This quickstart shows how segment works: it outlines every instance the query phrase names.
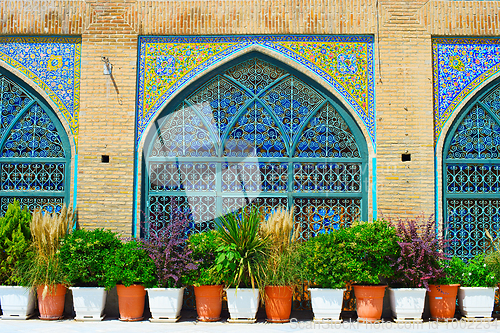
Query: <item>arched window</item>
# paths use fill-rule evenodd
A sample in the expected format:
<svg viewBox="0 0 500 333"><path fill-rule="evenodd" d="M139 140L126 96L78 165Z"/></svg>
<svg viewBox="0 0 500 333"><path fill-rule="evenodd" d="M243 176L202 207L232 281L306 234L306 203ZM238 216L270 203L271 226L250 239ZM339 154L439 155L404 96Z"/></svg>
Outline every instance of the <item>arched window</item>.
<svg viewBox="0 0 500 333"><path fill-rule="evenodd" d="M500 84L481 94L471 103L465 109L452 126L446 139L443 152L444 212L445 223L444 228L445 237L451 241L450 252L466 260L472 258L477 254L482 253L490 246L485 234L485 230L495 233L499 231L500 223Z"/></svg>
<svg viewBox="0 0 500 333"><path fill-rule="evenodd" d="M181 207L191 215L191 231L203 231L214 227L213 221L216 217L249 205L257 206L264 214L279 206L294 207L296 222L300 223L303 238L335 229L342 225L350 225L354 220L366 219L366 144L360 130L335 99L322 92L292 70L261 56L249 56L237 65L229 65L204 80L168 106L157 119L145 145L143 164L143 209L150 225L161 229L166 222L173 206Z"/></svg>
<svg viewBox="0 0 500 333"><path fill-rule="evenodd" d="M31 210L39 207L49 211L60 208L64 202L69 202L69 189L71 152L69 143L64 129L55 115L34 91L26 87L6 72L1 69L0 74L0 214L5 214L8 204L18 198L22 207L26 206Z"/></svg>

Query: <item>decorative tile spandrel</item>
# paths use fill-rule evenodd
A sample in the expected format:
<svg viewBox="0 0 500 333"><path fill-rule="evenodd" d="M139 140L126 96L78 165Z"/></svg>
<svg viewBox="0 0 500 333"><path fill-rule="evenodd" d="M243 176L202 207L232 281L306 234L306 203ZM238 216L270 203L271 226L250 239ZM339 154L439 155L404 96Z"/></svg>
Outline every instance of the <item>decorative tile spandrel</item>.
<svg viewBox="0 0 500 333"><path fill-rule="evenodd" d="M81 38L77 37L0 37L0 59L25 75L37 86L41 88L56 105L68 123L76 143L78 136L79 100L80 86L80 72Z"/></svg>
<svg viewBox="0 0 500 333"><path fill-rule="evenodd" d="M373 37L369 36L216 36L200 37L139 37L139 64L137 97L136 142L138 146L147 125L157 113L161 111L170 97L187 84L196 76L210 69L213 65L238 52L253 45L259 45L278 53L318 75L337 91L343 98L342 102L349 104L364 123L373 145L375 145L375 122L373 68Z"/></svg>

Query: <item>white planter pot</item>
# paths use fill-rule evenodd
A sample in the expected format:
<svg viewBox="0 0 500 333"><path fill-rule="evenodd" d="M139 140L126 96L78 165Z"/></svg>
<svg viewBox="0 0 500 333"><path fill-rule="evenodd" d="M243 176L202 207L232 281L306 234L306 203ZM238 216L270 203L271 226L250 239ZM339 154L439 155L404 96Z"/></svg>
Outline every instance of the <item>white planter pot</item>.
<svg viewBox="0 0 500 333"><path fill-rule="evenodd" d="M153 320L172 320L176 321L180 316L180 312L182 308L184 288L148 288L147 291L149 299L149 304L151 315Z"/></svg>
<svg viewBox="0 0 500 333"><path fill-rule="evenodd" d="M495 291L494 287L490 288L482 287L460 287L458 293L458 297L460 309L464 316L471 318L479 317L486 318L491 317L494 306Z"/></svg>
<svg viewBox="0 0 500 333"><path fill-rule="evenodd" d="M34 313L35 307L35 293L31 290L29 288L17 286L0 286L0 306L2 310L3 314L1 317L3 319L21 319L23 320L28 318Z"/></svg>
<svg viewBox="0 0 500 333"><path fill-rule="evenodd" d="M230 320L255 320L259 304L259 293L258 289L246 288L230 288L226 291L227 295L228 304L228 308L230 315Z"/></svg>
<svg viewBox="0 0 500 333"><path fill-rule="evenodd" d="M395 318L399 320L410 319L415 319L419 320L421 319L424 308L426 292L426 288L389 288L389 293L392 313Z"/></svg>
<svg viewBox="0 0 500 333"><path fill-rule="evenodd" d="M104 288L100 287L71 287L73 298L73 303L76 314L75 320L95 321L99 321L103 319L103 315L106 299L106 292Z"/></svg>
<svg viewBox="0 0 500 333"><path fill-rule="evenodd" d="M342 309L343 297L344 289L337 289L315 288L311 288L307 289L311 292L311 300L312 310L314 314L314 320L339 320Z"/></svg>

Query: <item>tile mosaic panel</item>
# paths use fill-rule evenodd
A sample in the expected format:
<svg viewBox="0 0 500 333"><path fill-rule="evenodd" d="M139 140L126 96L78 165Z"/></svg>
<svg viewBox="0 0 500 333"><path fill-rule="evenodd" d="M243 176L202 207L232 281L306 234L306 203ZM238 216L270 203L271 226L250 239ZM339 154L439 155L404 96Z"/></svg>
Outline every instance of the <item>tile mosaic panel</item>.
<svg viewBox="0 0 500 333"><path fill-rule="evenodd" d="M434 135L435 142L437 141L441 133L443 127L453 113L455 109L468 95L489 78L500 70L500 39L488 38L436 38L432 40L433 58L434 96L434 118L435 122Z"/></svg>
<svg viewBox="0 0 500 333"><path fill-rule="evenodd" d="M65 118L77 143L78 133L80 78L81 37L0 37L0 59L23 73L36 85L45 91L49 97L57 106Z"/></svg>
<svg viewBox="0 0 500 333"><path fill-rule="evenodd" d="M373 145L375 140L373 65L373 37L369 36L224 36L200 37L192 36L180 37L139 37L139 64L137 98L136 141L138 145L148 124L161 109L171 96L195 77L223 59L253 45L258 45L279 53L314 72L340 93L346 102L354 109L365 125ZM234 73L228 74L236 79L241 77L246 87L255 92L266 87L265 77L261 77L259 82L252 81L252 77L245 77L245 73L240 72L235 68ZM271 82L280 76L279 69L277 71L267 68Z"/></svg>

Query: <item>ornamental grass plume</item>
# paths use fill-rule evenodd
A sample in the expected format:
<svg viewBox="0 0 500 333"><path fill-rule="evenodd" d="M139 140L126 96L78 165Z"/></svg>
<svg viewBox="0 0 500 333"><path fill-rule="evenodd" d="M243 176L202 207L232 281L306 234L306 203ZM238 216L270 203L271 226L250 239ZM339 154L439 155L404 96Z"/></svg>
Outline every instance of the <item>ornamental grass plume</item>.
<svg viewBox="0 0 500 333"><path fill-rule="evenodd" d="M435 222L432 215L425 221L423 216L419 216L415 219L399 219L394 222L390 221L396 228L397 242L400 249L399 254L395 257L391 258L391 266L394 270L394 276L392 280L392 284L397 287L415 288L424 287L429 291L429 284L430 280L437 280L445 274L439 262L443 260L449 260L449 258L444 252L445 241L441 238L436 237L435 226Z"/></svg>
<svg viewBox="0 0 500 333"><path fill-rule="evenodd" d="M276 251L281 253L298 239L299 232L299 228L294 228L294 218L293 214L294 210L293 206L289 212L282 205L267 217L267 219L263 216L260 227L261 237L270 239Z"/></svg>
<svg viewBox="0 0 500 333"><path fill-rule="evenodd" d="M60 240L73 227L75 214L72 208L63 206L60 212L45 212L39 209L34 211L30 225L31 234L33 239L27 261L20 267L21 284L35 288L39 286L44 286L42 297L45 298L48 292L55 288L58 283L65 283L65 279L62 273L58 252Z"/></svg>

